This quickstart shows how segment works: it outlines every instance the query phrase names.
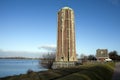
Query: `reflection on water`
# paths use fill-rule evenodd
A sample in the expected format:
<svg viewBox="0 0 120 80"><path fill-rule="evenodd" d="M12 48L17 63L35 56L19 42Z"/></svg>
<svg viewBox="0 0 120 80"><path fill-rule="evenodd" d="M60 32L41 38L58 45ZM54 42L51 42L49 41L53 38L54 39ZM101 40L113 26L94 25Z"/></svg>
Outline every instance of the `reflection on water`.
<svg viewBox="0 0 120 80"><path fill-rule="evenodd" d="M44 69L41 65L40 67L39 60L32 60L18 59L0 59L0 77L12 76L13 75L25 74L29 69L35 71L42 71L47 69Z"/></svg>

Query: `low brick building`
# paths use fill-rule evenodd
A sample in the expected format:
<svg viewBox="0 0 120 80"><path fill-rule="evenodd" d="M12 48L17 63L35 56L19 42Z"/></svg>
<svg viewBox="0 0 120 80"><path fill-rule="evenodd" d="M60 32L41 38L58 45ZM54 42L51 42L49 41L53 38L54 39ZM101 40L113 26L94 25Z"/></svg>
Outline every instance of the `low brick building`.
<svg viewBox="0 0 120 80"><path fill-rule="evenodd" d="M107 49L97 49L96 51L96 55L97 61L102 61L100 62L106 61L104 60L109 58L108 51Z"/></svg>

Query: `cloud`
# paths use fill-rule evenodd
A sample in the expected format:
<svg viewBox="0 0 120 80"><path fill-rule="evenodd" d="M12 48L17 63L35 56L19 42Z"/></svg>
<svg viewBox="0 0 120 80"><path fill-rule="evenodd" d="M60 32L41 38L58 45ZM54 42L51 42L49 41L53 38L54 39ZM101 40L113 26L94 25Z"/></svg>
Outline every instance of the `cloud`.
<svg viewBox="0 0 120 80"><path fill-rule="evenodd" d="M48 51L56 51L56 46L54 45L42 45L44 46L40 46L39 49L44 49Z"/></svg>
<svg viewBox="0 0 120 80"><path fill-rule="evenodd" d="M41 50L39 52L35 52L23 51L9 51L0 49L0 57L24 57L37 58L41 57L45 54L48 54L48 52L55 52L56 50L56 46L54 45L44 45L39 47L37 47Z"/></svg>
<svg viewBox="0 0 120 80"><path fill-rule="evenodd" d="M10 51L0 50L0 57L25 57L36 58L43 57L41 56L45 53L41 52L34 52L20 51Z"/></svg>

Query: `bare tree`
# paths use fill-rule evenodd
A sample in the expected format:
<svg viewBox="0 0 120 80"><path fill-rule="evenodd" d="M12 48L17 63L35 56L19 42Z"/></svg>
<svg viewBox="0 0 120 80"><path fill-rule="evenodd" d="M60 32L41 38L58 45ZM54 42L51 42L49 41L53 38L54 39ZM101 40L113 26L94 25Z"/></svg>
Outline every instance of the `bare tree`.
<svg viewBox="0 0 120 80"><path fill-rule="evenodd" d="M40 63L43 67L48 69L52 69L53 62L55 61L55 52L50 52L52 53L44 54L42 59L41 59Z"/></svg>
<svg viewBox="0 0 120 80"><path fill-rule="evenodd" d="M81 54L80 57L82 64L87 61L87 56L85 54Z"/></svg>

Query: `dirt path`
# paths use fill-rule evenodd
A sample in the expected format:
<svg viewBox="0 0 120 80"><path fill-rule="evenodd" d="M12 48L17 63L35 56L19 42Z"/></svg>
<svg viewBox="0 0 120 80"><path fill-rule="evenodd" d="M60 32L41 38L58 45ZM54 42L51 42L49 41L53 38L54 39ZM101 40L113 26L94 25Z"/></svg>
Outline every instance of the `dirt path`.
<svg viewBox="0 0 120 80"><path fill-rule="evenodd" d="M114 72L112 80L120 80L120 62L116 63Z"/></svg>

